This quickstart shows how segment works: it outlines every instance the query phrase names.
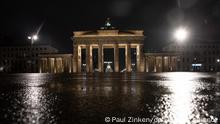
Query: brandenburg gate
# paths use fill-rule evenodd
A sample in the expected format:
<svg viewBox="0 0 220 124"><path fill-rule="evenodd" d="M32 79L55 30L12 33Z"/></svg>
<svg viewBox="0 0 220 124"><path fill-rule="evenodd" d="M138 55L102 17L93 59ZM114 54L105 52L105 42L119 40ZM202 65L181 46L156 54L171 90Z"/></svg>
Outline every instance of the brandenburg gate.
<svg viewBox="0 0 220 124"><path fill-rule="evenodd" d="M131 66L131 48L135 48L136 50L136 68L137 72L143 72L145 71L144 62L143 44L144 38L145 38L142 30L130 30L122 31L117 29L113 27L111 27L111 22L107 21L106 20L105 27L103 27L99 30L93 31L77 31L73 32L73 38L72 36L73 42L73 72L81 72L82 70L82 49L86 49L86 72L94 72L93 63L93 49L98 49L98 71L100 72L104 72L104 52L103 52L105 48L113 48L114 50L114 72L119 72L119 64L120 66L119 57L119 48L124 48L125 50L125 67L127 72L131 72L132 71Z"/></svg>
<svg viewBox="0 0 220 124"><path fill-rule="evenodd" d="M134 72L158 72L173 71L177 71L177 63L179 54L177 53L166 52L158 53L143 53L143 43L145 38L143 30L119 30L111 25L110 19L107 19L104 26L98 30L90 31L74 31L72 36L73 44L73 54L43 54L39 55L39 73L69 73L92 72ZM106 50L110 48L111 52ZM110 64L114 65L112 68ZM106 62L108 65L105 67ZM108 61L105 60L108 59Z"/></svg>

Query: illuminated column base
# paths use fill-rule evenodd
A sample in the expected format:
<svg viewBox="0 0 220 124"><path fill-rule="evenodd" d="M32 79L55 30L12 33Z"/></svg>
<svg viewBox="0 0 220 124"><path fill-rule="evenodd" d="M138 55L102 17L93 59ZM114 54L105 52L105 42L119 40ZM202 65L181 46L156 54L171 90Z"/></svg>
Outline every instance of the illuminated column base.
<svg viewBox="0 0 220 124"><path fill-rule="evenodd" d="M86 71L89 72L93 72L93 70L92 63L93 65L92 58L92 46L91 45L87 45L86 48Z"/></svg>
<svg viewBox="0 0 220 124"><path fill-rule="evenodd" d="M78 45L75 45L73 46L74 48L72 62L72 68L73 72L77 73L75 72L77 72L77 67L78 53Z"/></svg>
<svg viewBox="0 0 220 124"><path fill-rule="evenodd" d="M78 46L77 50L78 50L77 54L78 52L77 57L77 72L81 72L81 46Z"/></svg>
<svg viewBox="0 0 220 124"><path fill-rule="evenodd" d="M98 63L99 71L102 72L103 72L103 48L102 44L99 44L98 53Z"/></svg>
<svg viewBox="0 0 220 124"><path fill-rule="evenodd" d="M118 44L115 44L114 47L114 70L115 72L119 72L119 49Z"/></svg>
<svg viewBox="0 0 220 124"><path fill-rule="evenodd" d="M131 72L131 48L130 44L127 44L126 47L126 51L125 49L126 53L126 68L127 72Z"/></svg>

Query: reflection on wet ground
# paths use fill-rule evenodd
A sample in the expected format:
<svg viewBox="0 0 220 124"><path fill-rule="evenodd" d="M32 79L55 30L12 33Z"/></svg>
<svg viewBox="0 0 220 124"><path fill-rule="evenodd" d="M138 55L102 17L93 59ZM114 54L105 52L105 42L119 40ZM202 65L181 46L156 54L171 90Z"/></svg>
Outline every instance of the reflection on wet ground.
<svg viewBox="0 0 220 124"><path fill-rule="evenodd" d="M100 73L88 74L0 74L0 122L7 123L105 123L105 117L115 117L120 118L127 117L146 118L153 119L157 123L170 124L211 123L218 123L220 116L220 74L216 73L200 73L178 72L173 72L169 73L108 73L104 74Z"/></svg>

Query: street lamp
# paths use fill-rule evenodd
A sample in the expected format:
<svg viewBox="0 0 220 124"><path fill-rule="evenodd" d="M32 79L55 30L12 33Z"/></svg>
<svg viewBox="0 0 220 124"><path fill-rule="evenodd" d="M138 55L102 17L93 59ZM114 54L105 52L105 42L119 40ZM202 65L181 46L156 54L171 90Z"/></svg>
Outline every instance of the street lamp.
<svg viewBox="0 0 220 124"><path fill-rule="evenodd" d="M189 36L189 31L187 30L188 29L182 26L180 26L180 27L176 29L173 33L173 37L175 42L174 44L175 48L175 52L181 53L182 52L179 46L182 46L181 42L182 43L186 41L186 40ZM177 63L177 69L180 70L182 69L180 69L182 64L180 60L180 58L178 58Z"/></svg>
<svg viewBox="0 0 220 124"><path fill-rule="evenodd" d="M33 51L32 51L33 49L32 48L33 43L37 40L38 40L38 35L35 34L31 36L29 36L27 37L28 39L31 40L31 48L30 48L30 60L27 62L30 63L30 70L32 70L32 66L33 66L35 60L35 56L32 55L33 54ZM31 72L31 71L30 72Z"/></svg>
<svg viewBox="0 0 220 124"><path fill-rule="evenodd" d="M34 41L38 40L38 35L31 35L33 36L28 36L28 39L31 40L31 46L34 42Z"/></svg>
<svg viewBox="0 0 220 124"><path fill-rule="evenodd" d="M189 33L186 28L182 27L179 27L174 33L174 37L177 42L182 42L186 40L188 38L189 34Z"/></svg>

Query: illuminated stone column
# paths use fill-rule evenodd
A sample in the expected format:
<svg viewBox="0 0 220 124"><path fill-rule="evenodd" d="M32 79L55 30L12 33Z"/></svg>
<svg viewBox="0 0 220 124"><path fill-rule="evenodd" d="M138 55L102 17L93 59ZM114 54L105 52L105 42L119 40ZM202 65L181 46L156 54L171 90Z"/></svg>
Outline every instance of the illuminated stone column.
<svg viewBox="0 0 220 124"><path fill-rule="evenodd" d="M118 44L115 44L114 47L114 70L115 72L119 72L119 49Z"/></svg>
<svg viewBox="0 0 220 124"><path fill-rule="evenodd" d="M72 58L70 58L72 57L68 58L68 63L69 73L72 73Z"/></svg>
<svg viewBox="0 0 220 124"><path fill-rule="evenodd" d="M90 54L89 58L90 62L89 68L90 72L93 72L93 52L92 54L93 50L93 48L90 44L90 49L89 56Z"/></svg>
<svg viewBox="0 0 220 124"><path fill-rule="evenodd" d="M86 72L91 72L89 71L90 59L89 60L90 54L89 56L90 52L89 54L90 51L90 46L88 45L86 45Z"/></svg>
<svg viewBox="0 0 220 124"><path fill-rule="evenodd" d="M57 59L57 73L61 73L62 71L62 62L61 58L57 58L56 61Z"/></svg>
<svg viewBox="0 0 220 124"><path fill-rule="evenodd" d="M77 49L77 72L81 72L81 46L78 46Z"/></svg>
<svg viewBox="0 0 220 124"><path fill-rule="evenodd" d="M60 57L60 60L61 64L60 65L61 69L61 73L63 73L64 72L65 62L63 58L64 57Z"/></svg>
<svg viewBox="0 0 220 124"><path fill-rule="evenodd" d="M136 53L137 57L136 55L137 63L136 62L137 65L137 72L145 72L145 64L143 52L144 52L143 49L143 44L139 44L136 46L136 50L137 54Z"/></svg>
<svg viewBox="0 0 220 124"><path fill-rule="evenodd" d="M140 44L139 50L140 58L139 57L140 61L140 67L139 65L140 69L139 71L141 72L145 72L146 71L145 68L145 63L144 50L144 44Z"/></svg>
<svg viewBox="0 0 220 124"><path fill-rule="evenodd" d="M166 71L164 69L165 64L164 63L164 58L166 57L162 56L162 72Z"/></svg>
<svg viewBox="0 0 220 124"><path fill-rule="evenodd" d="M86 68L87 72L93 72L93 70L92 63L93 65L92 58L92 46L91 45L87 45L86 48Z"/></svg>
<svg viewBox="0 0 220 124"><path fill-rule="evenodd" d="M101 44L99 44L98 53L98 63L99 71L102 72L103 72L103 45Z"/></svg>
<svg viewBox="0 0 220 124"><path fill-rule="evenodd" d="M153 63L154 67L154 71L152 72L159 72L157 68L157 61L155 60L157 60L156 56L153 56L153 61L154 65Z"/></svg>
<svg viewBox="0 0 220 124"><path fill-rule="evenodd" d="M137 72L140 72L140 45L137 45L136 48L136 60L137 58L136 62L137 66L136 64Z"/></svg>
<svg viewBox="0 0 220 124"><path fill-rule="evenodd" d="M57 73L57 61L55 57L54 60L54 67L53 72L56 73Z"/></svg>
<svg viewBox="0 0 220 124"><path fill-rule="evenodd" d="M171 56L168 56L168 71L172 71Z"/></svg>
<svg viewBox="0 0 220 124"><path fill-rule="evenodd" d="M78 64L77 66L78 56L78 45L75 44L73 47L73 72L77 72Z"/></svg>
<svg viewBox="0 0 220 124"><path fill-rule="evenodd" d="M146 64L145 68L146 72L149 72L149 59L146 58L145 61L145 66Z"/></svg>
<svg viewBox="0 0 220 124"><path fill-rule="evenodd" d="M46 62L47 64L46 60L48 59L42 58L42 72L45 73L46 71L46 65L47 67Z"/></svg>
<svg viewBox="0 0 220 124"><path fill-rule="evenodd" d="M47 72L50 73L50 58L47 58Z"/></svg>
<svg viewBox="0 0 220 124"><path fill-rule="evenodd" d="M50 73L54 73L54 58L50 58Z"/></svg>
<svg viewBox="0 0 220 124"><path fill-rule="evenodd" d="M126 61L125 59L126 63L126 66L127 72L131 72L131 45L129 44L126 45L126 50L124 51L126 51L125 55L126 57Z"/></svg>
<svg viewBox="0 0 220 124"><path fill-rule="evenodd" d="M42 73L42 59L40 57L39 62L39 73Z"/></svg>

